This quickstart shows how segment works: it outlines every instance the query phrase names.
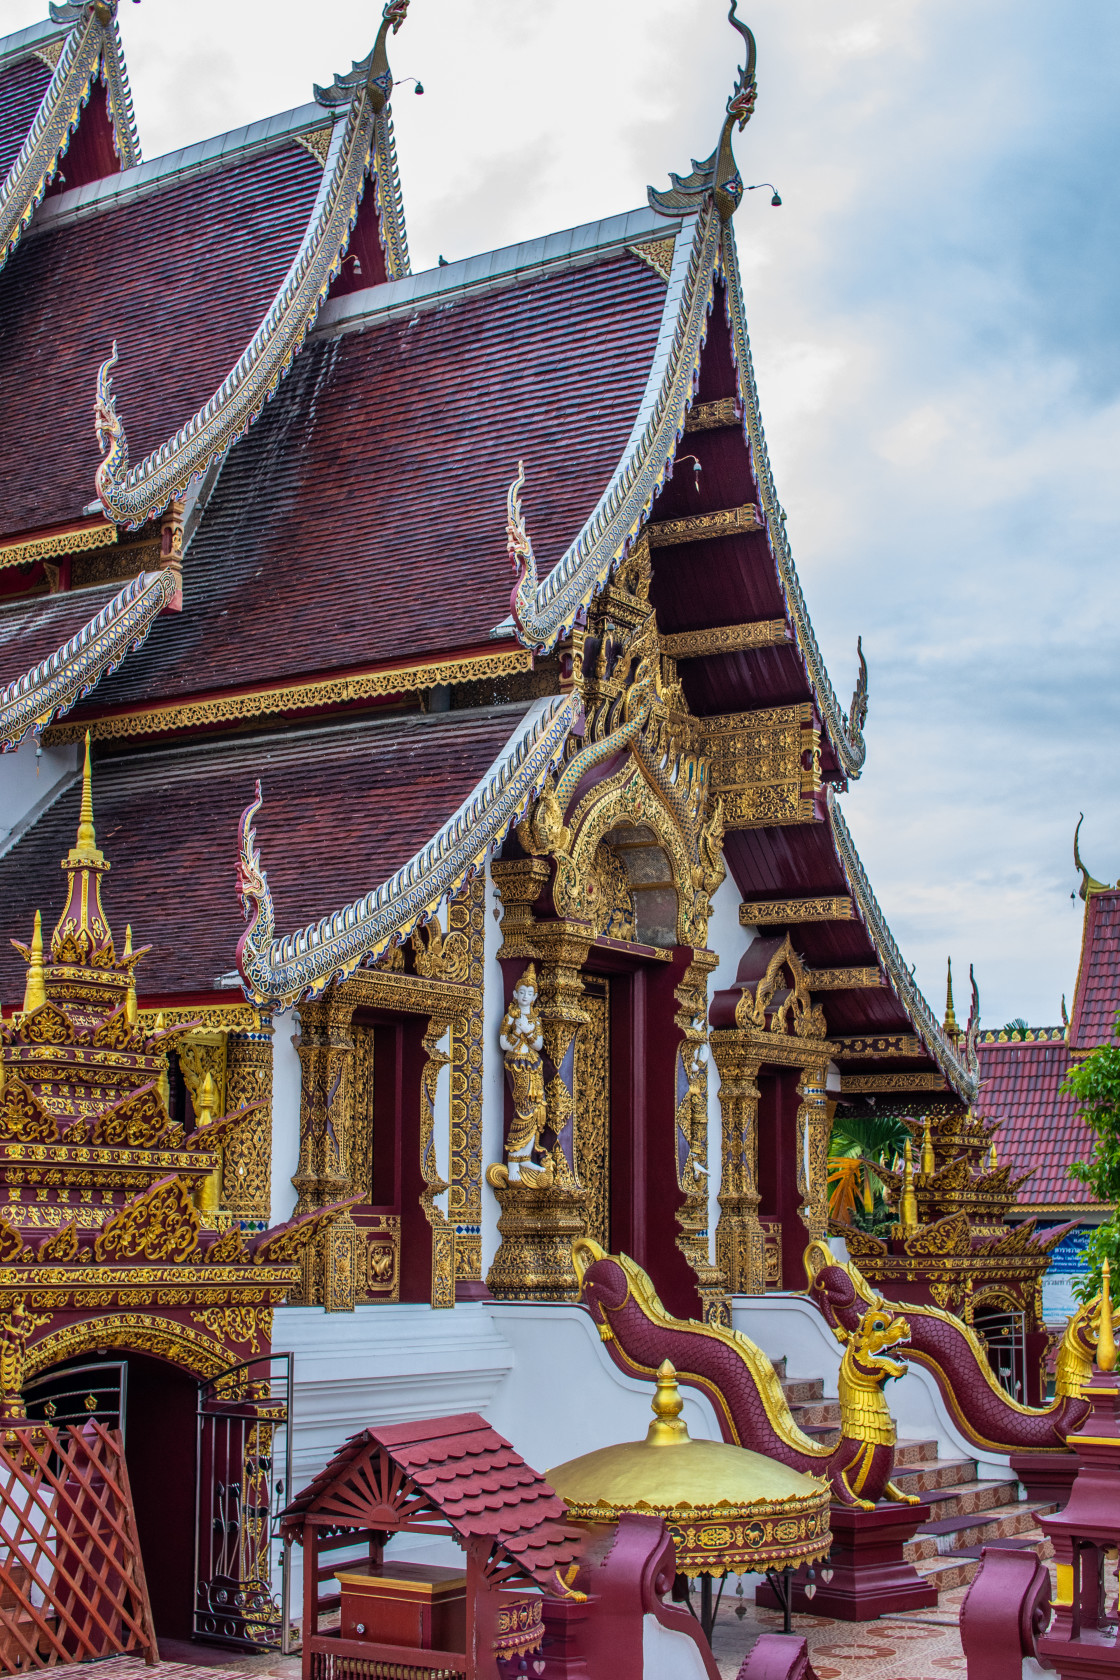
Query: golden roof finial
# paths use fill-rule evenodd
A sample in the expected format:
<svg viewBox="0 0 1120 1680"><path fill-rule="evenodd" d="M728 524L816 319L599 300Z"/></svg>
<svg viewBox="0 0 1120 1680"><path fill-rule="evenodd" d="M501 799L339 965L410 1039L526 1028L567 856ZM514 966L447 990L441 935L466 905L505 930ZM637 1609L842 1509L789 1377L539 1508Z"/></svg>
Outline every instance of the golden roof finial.
<svg viewBox="0 0 1120 1680"><path fill-rule="evenodd" d="M998 1167L999 1163L995 1138L993 1137L991 1141L988 1160L988 1170L995 1171Z"/></svg>
<svg viewBox="0 0 1120 1680"><path fill-rule="evenodd" d="M918 1226L918 1212L913 1180L912 1143L908 1138L905 1145L905 1151L902 1192L900 1206L900 1217L903 1230L908 1232L916 1230Z"/></svg>
<svg viewBox="0 0 1120 1680"><path fill-rule="evenodd" d="M126 1002L126 1018L130 1027L134 1029L137 1027L139 1013L134 968L130 966ZM133 955L132 948L131 926L127 923L124 949L122 955L122 962L130 964Z"/></svg>
<svg viewBox="0 0 1120 1680"><path fill-rule="evenodd" d="M1074 857L1075 867L1080 871L1082 878L1079 894L1083 901L1087 902L1090 896L1096 893L1109 890L1108 884L1098 881L1090 875L1082 861L1079 850L1079 832L1085 815L1080 812L1078 823L1075 830L1074 845Z"/></svg>
<svg viewBox="0 0 1120 1680"><path fill-rule="evenodd" d="M69 863L104 863L104 854L97 848L93 811L91 761L91 734L86 730L82 796L79 821L75 846L71 848L68 859Z"/></svg>
<svg viewBox="0 0 1120 1680"><path fill-rule="evenodd" d="M199 1092L199 1108L197 1124L199 1130L205 1129L213 1123L216 1104L216 1090L212 1072L208 1069L202 1082Z"/></svg>
<svg viewBox="0 0 1120 1680"><path fill-rule="evenodd" d="M680 1415L683 1409L683 1399L680 1394L675 1367L667 1358L658 1369L657 1386L652 1402L654 1418L648 1427L646 1438L647 1444L657 1446L678 1446L690 1440L687 1427Z"/></svg>
<svg viewBox="0 0 1120 1680"><path fill-rule="evenodd" d="M952 981L951 956L947 960L947 976L946 1005L944 1021L944 1030L947 1036L956 1039L959 1035L959 1029L955 1014Z"/></svg>
<svg viewBox="0 0 1120 1680"><path fill-rule="evenodd" d="M30 950L30 958L26 981L23 1013L27 1015L44 1005L47 1000L45 985L44 956L41 913L38 909L35 914L32 940Z"/></svg>
<svg viewBox="0 0 1120 1680"><path fill-rule="evenodd" d="M1102 1283L1101 1306L1098 1324L1097 1349L1097 1365L1102 1372L1110 1372L1115 1369L1117 1362L1117 1351L1113 1333L1109 1260L1105 1258L1102 1268Z"/></svg>
<svg viewBox="0 0 1120 1680"><path fill-rule="evenodd" d="M921 1158L921 1173L925 1176L933 1176L936 1171L936 1161L932 1141L929 1114L925 1118L923 1134Z"/></svg>

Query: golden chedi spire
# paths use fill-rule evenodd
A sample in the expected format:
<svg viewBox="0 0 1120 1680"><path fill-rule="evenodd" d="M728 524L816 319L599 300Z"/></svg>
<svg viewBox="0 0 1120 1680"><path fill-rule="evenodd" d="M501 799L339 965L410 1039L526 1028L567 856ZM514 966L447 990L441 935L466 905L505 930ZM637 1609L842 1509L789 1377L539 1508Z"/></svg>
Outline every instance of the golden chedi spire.
<svg viewBox="0 0 1120 1680"><path fill-rule="evenodd" d="M960 1034L957 1020L955 1014L952 981L951 956L947 961L947 979L945 1015L943 1026L946 1036L955 1042L959 1039Z"/></svg>
<svg viewBox="0 0 1120 1680"><path fill-rule="evenodd" d="M90 735L86 733L82 796L76 842L60 865L68 876L67 898L52 936L51 955L54 962L89 964L95 952L100 959L98 967L112 962L114 955L111 935L100 897L101 876L109 871L110 865L97 845L93 813Z"/></svg>
<svg viewBox="0 0 1120 1680"><path fill-rule="evenodd" d="M44 954L41 911L37 910L35 914L33 931L25 989L23 1008L24 1015L29 1015L47 1002L45 983Z"/></svg>

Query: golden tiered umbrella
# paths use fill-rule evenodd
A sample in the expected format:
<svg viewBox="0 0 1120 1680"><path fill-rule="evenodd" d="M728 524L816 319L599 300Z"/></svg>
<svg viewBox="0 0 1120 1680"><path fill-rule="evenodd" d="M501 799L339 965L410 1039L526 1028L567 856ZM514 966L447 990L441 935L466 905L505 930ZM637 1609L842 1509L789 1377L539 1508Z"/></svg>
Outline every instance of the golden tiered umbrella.
<svg viewBox="0 0 1120 1680"><path fill-rule="evenodd" d="M611 1523L627 1512L663 1518L674 1540L678 1573L702 1579L705 1631L710 1634L711 1577L759 1571L772 1575L821 1559L831 1548L829 1483L752 1451L721 1441L693 1440L681 1415L683 1404L674 1367L667 1359L660 1367L652 1407L654 1416L644 1440L611 1446L580 1456L545 1473L575 1521Z"/></svg>

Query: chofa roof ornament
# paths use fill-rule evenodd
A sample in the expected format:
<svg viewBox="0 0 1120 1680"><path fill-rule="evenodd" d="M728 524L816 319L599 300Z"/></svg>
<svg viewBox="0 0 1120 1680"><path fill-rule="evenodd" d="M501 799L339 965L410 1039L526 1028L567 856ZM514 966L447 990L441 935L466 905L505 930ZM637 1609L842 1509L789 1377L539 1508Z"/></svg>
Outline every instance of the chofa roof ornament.
<svg viewBox="0 0 1120 1680"><path fill-rule="evenodd" d="M387 56L388 32L397 33L406 17L410 0L390 0L383 9L381 26L370 54L362 61L354 63L350 72L344 76L336 74L330 88L314 87L315 102L328 108L349 104L355 89L365 87L375 112L380 112L391 98L393 79Z"/></svg>
<svg viewBox="0 0 1120 1680"><path fill-rule="evenodd" d="M1082 880L1078 893L1085 903L1093 894L1110 890L1108 883L1101 882L1092 877L1083 863L1079 850L1079 832L1084 819L1084 814L1080 812L1074 835L1074 857L1075 867L1081 872Z"/></svg>
<svg viewBox="0 0 1120 1680"><path fill-rule="evenodd" d="M752 30L737 17L737 0L732 0L728 16L731 26L744 38L747 50L746 62L739 70L738 80L727 102L725 118L717 147L705 161L692 160L692 173L684 178L671 171L672 189L662 192L647 188L649 204L658 212L673 217L698 210L710 193L721 219L726 221L736 210L743 196L744 184L736 166L732 146L732 134L737 129L741 131L752 116L757 96L756 67L756 45Z"/></svg>

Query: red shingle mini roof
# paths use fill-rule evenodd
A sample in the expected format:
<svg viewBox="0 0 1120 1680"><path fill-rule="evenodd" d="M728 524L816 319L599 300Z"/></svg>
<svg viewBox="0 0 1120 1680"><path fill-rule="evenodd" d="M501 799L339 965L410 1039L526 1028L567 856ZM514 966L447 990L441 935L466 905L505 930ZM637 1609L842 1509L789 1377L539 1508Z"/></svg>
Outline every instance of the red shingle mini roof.
<svg viewBox="0 0 1120 1680"><path fill-rule="evenodd" d="M51 72L45 61L30 55L0 70L0 182L4 178L18 155L51 78Z"/></svg>
<svg viewBox="0 0 1120 1680"><path fill-rule="evenodd" d="M351 1437L321 1473L295 1499L284 1514L285 1529L298 1531L301 1518L318 1510L352 1510L359 1525L361 1501L368 1498L369 1483L360 1472L381 1447L463 1539L482 1538L497 1544L542 1588L556 1587L555 1574L581 1555L583 1534L566 1522L567 1508L551 1487L480 1414L469 1413L411 1423L366 1429Z"/></svg>
<svg viewBox="0 0 1120 1680"><path fill-rule="evenodd" d="M1068 1175L1070 1162L1089 1159L1094 1136L1077 1114L1073 1098L1058 1091L1071 1062L1070 1046L1063 1041L980 1045L979 1050L981 1084L978 1109L988 1120L1005 1122L995 1141L1001 1164L1011 1164L1013 1176L1034 1170L1034 1176L1018 1191L1018 1203L1033 1207L1078 1205L1095 1202L1090 1188Z"/></svg>
<svg viewBox="0 0 1120 1680"><path fill-rule="evenodd" d="M1086 907L1080 964L1070 1027L1070 1044L1074 1050L1088 1050L1111 1040L1120 1003L1120 888L1091 894Z"/></svg>
<svg viewBox="0 0 1120 1680"><path fill-rule="evenodd" d="M157 642L101 687L95 707L306 677L344 668L486 645L492 628L507 616L512 578L506 551L506 493L522 457L529 477L524 503L543 572L575 537L609 481L631 430L649 369L665 297L665 284L636 258L625 254L477 297L456 297L358 332L311 339L253 431L234 448L188 554L184 612L160 624Z"/></svg>
<svg viewBox="0 0 1120 1680"><path fill-rule="evenodd" d="M75 520L95 496L94 475L100 459L91 418L98 368L117 339L120 358L114 385L133 461L160 445L212 395L253 335L301 240L323 171L305 149L289 141L273 152L228 164L195 180L144 193L137 200L25 238L0 276L0 457L6 465L0 488L0 533L8 535Z"/></svg>
<svg viewBox="0 0 1120 1680"><path fill-rule="evenodd" d="M244 923L235 885L239 819L261 777L265 802L256 824L281 932L316 919L379 885L442 826L501 752L523 710L505 707L471 712L393 714L381 721L188 748L178 747L94 762L93 783L97 839L111 864L102 899L118 945L130 923L136 944L154 944L137 973L142 998L212 990L216 978L233 970ZM61 910L64 878L58 862L74 842L81 790L77 779L0 861L0 1002L15 1004L22 999L26 970L7 940L28 937L34 908L42 908L44 929L52 927Z"/></svg>

